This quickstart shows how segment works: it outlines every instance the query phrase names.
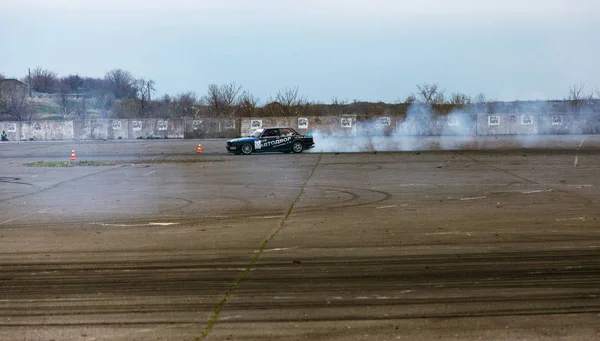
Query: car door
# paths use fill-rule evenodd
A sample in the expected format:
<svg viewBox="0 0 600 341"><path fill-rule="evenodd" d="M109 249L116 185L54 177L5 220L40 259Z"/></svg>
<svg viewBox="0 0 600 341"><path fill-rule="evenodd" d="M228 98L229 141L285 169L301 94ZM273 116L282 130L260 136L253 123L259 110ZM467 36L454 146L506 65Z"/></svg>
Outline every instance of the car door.
<svg viewBox="0 0 600 341"><path fill-rule="evenodd" d="M279 131L279 137L277 146L275 147L277 151L290 151L291 149L292 143L294 142L295 136L296 135L295 131L289 128L280 128Z"/></svg>
<svg viewBox="0 0 600 341"><path fill-rule="evenodd" d="M270 128L272 129L265 129L265 130L262 134L260 140L260 151L265 152L273 151L277 140L279 136L279 129L274 129Z"/></svg>

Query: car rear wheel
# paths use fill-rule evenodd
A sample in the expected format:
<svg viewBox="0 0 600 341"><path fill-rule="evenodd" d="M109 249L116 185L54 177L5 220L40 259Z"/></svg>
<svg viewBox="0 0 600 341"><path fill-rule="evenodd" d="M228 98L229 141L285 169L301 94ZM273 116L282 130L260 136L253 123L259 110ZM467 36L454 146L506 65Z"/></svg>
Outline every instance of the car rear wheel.
<svg viewBox="0 0 600 341"><path fill-rule="evenodd" d="M245 155L250 155L252 153L253 149L252 145L250 143L246 143L241 146L241 153Z"/></svg>
<svg viewBox="0 0 600 341"><path fill-rule="evenodd" d="M304 148L303 143L299 141L295 141L292 145L292 149L294 153L300 153L302 152Z"/></svg>

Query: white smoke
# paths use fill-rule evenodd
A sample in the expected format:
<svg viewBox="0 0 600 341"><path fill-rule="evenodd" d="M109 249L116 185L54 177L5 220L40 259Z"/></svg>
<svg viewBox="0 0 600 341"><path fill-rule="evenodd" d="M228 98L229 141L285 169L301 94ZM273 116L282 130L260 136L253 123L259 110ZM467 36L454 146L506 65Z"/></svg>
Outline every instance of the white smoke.
<svg viewBox="0 0 600 341"><path fill-rule="evenodd" d="M330 129L313 129L312 134L315 140L315 147L312 152L354 152L397 151L442 150L461 149L466 146L473 143L473 135L476 129L474 116L464 112L458 111L442 116L435 114L431 107L423 104L410 105L404 119L389 117L377 117L355 121L352 128L339 128L343 129L353 129L346 134L351 136L334 136Z"/></svg>

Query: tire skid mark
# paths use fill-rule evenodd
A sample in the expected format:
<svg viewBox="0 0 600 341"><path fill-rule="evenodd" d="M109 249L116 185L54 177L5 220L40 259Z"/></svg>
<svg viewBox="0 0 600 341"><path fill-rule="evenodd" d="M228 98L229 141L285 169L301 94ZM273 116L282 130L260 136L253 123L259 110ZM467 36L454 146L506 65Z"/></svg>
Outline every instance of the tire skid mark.
<svg viewBox="0 0 600 341"><path fill-rule="evenodd" d="M4 199L0 199L0 202L5 202L37 194L59 187L63 184L68 183L101 174L109 172L126 167L129 167L129 165L120 165L122 166L110 167L112 168L102 170L98 172L88 174L62 181L48 187L43 188L36 191L15 196Z"/></svg>
<svg viewBox="0 0 600 341"><path fill-rule="evenodd" d="M594 204L593 200L579 194L557 188L550 185L545 185L539 182L529 179L525 178L507 170L498 167L479 160L469 155L464 155L468 158L472 160L477 163L485 165L493 169L504 173L510 175L527 183L537 185L543 187L549 188L555 191L575 197L584 201L586 205Z"/></svg>
<svg viewBox="0 0 600 341"><path fill-rule="evenodd" d="M298 194L290 205L285 215L280 221L278 229L273 232L269 238L264 241L252 259L249 265L242 274L238 276L225 295L225 296L219 303L215 309L207 325L202 333L202 338L205 338L210 332L222 308L231 296L234 290L239 284L254 267L256 263L264 251L267 245L284 227L287 220L291 214L296 204L300 199L305 190L305 186L314 174L324 155L320 154L309 175L304 182Z"/></svg>

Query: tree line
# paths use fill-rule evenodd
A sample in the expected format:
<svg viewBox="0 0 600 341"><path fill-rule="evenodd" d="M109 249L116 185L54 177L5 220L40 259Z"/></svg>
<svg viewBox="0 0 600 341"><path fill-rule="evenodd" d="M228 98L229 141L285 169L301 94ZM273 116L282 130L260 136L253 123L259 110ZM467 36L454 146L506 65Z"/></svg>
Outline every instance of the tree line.
<svg viewBox="0 0 600 341"><path fill-rule="evenodd" d="M147 78L136 78L131 72L121 69L110 70L102 77L87 77L74 74L60 77L53 71L36 66L28 75L21 78L22 82L28 84L34 95L32 100L11 88L0 87L0 119L24 121L33 119L38 114L52 112L57 118L68 119L108 118L136 119L151 118L170 118L174 119L207 117L222 118L249 117L343 115L361 114L376 115L405 115L411 106L420 105L435 113L444 114L458 109L475 112L496 112L506 109L506 104L488 98L482 93L472 96L459 92L448 93L437 84L418 84L415 91L410 93L406 98L395 103L349 101L334 98L328 103L311 102L299 92L298 86L281 89L262 103L259 99L234 82L227 84L210 84L205 94L200 96L193 92L185 92L174 95L165 95L155 98L155 81ZM600 96L600 88L587 92L584 84L570 86L567 96L562 100L565 111L579 111L590 108ZM35 100L40 97L50 98L53 104L52 110ZM0 73L0 80L6 78Z"/></svg>

